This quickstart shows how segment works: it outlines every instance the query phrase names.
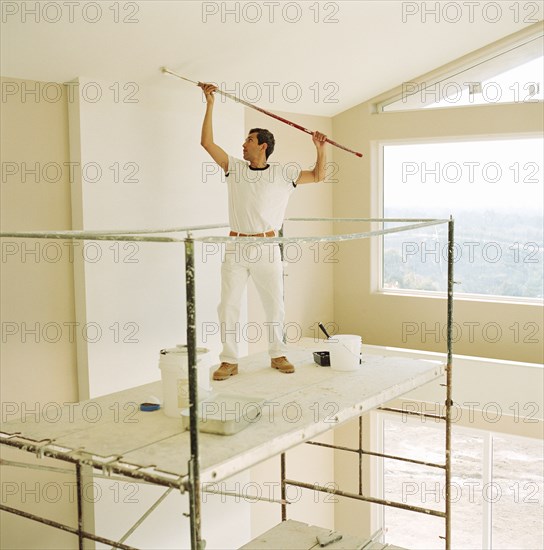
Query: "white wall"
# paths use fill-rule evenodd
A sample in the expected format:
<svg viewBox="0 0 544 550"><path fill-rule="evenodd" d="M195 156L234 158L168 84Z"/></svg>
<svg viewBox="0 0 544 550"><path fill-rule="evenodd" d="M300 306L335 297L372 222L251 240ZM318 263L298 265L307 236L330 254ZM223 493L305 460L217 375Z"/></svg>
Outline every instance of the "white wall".
<svg viewBox="0 0 544 550"><path fill-rule="evenodd" d="M71 111L71 127L81 135L81 148L72 150L73 160L85 167L101 166L103 177L98 183L82 180L79 204L74 204L79 229L158 228L199 225L226 221L226 190L218 175L204 178L202 174L210 160L200 145L200 128L204 107L199 90L182 86L159 75L156 80L140 85L136 103L114 103L111 99L91 104L80 94L79 104ZM77 311L83 315L86 323L97 323L103 336L98 339L94 336L98 330L91 330L90 341L79 342L86 351L89 368L88 376L89 393L92 397L158 378L157 361L159 349L186 342L184 244L120 243L105 242L91 247L89 257L100 257L99 261L85 261L76 280L78 292ZM196 244L198 320L214 319L219 294L218 277L219 254L202 263L201 247ZM217 129L218 138L229 144L238 127L242 127L243 112L235 105L221 105L222 128ZM112 166L119 166L121 182L115 183ZM88 81L80 78L80 89L85 91ZM130 178L138 181L124 182Z"/></svg>
<svg viewBox="0 0 544 550"><path fill-rule="evenodd" d="M1 263L2 369L2 401L43 401L44 393L51 399L75 398L75 343L71 341L65 323L74 322L73 302L72 265L67 248L59 241L29 240L3 238ZM67 116L67 99L60 88L61 95L57 101L32 101L15 92L2 103L2 157L1 222L3 231L37 230L47 228L61 230L70 228L70 185L68 173L63 164L68 161ZM2 88L20 90L25 86L31 88L39 83L2 77ZM29 386L20 382L34 379L35 383Z"/></svg>
<svg viewBox="0 0 544 550"><path fill-rule="evenodd" d="M73 266L68 249L60 241L2 238L2 257L0 267L2 339L0 347L2 423L11 420L46 422L54 422L56 412L63 403L77 401L76 347L69 328L75 322L72 271ZM1 221L3 231L15 231L49 229L63 230L70 229L70 180L64 163L68 161L68 136L67 97L61 85L57 90L61 93L55 101L36 100L30 95L25 98L22 89L32 90L44 83L1 77L2 91L14 92L2 99L1 142L2 146ZM77 520L73 503L69 502L68 486L62 484L73 477L62 474L1 466L2 503L75 526ZM77 543L72 535L2 512L0 534L2 548L30 548L39 540L40 548L71 548ZM51 459L38 460L32 455L2 446L0 450L2 459L58 467L67 466Z"/></svg>

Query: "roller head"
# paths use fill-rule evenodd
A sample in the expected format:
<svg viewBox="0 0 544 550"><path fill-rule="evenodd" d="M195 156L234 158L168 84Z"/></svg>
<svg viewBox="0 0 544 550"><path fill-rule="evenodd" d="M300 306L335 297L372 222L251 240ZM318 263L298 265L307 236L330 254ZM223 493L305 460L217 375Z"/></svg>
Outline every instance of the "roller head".
<svg viewBox="0 0 544 550"><path fill-rule="evenodd" d="M165 74L169 74L176 77L199 86L201 84L176 73L167 68L167 67L164 66L160 68L160 71Z"/></svg>

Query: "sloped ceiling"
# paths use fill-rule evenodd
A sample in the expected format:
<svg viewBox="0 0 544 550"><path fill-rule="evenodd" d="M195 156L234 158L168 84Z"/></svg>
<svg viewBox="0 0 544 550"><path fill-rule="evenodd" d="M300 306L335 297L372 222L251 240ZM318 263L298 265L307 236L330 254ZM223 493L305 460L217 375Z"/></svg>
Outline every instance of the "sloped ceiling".
<svg viewBox="0 0 544 550"><path fill-rule="evenodd" d="M225 90L273 110L332 116L459 57L534 23L538 14L530 13L523 7L536 2L518 2L518 15L503 2L493 3L499 8L491 8L484 2L316 1L288 2L198 2L174 0L134 2L41 2L35 12L36 2L3 2L1 72L3 76L61 83L79 76L121 83L136 82L140 85L163 82L169 86L189 86L185 82L160 74L159 67L165 66L194 80L215 81Z"/></svg>

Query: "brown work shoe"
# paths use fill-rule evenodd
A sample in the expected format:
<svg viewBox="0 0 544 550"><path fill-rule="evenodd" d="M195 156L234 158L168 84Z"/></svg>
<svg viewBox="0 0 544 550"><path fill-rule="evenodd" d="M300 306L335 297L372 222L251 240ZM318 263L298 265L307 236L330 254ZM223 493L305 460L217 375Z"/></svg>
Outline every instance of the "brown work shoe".
<svg viewBox="0 0 544 550"><path fill-rule="evenodd" d="M213 380L218 380L218 381L227 379L231 376L238 374L238 364L233 364L222 362L217 370L213 374Z"/></svg>
<svg viewBox="0 0 544 550"><path fill-rule="evenodd" d="M278 370L283 373L294 373L295 369L294 365L289 362L285 356L274 358L271 359L271 367Z"/></svg>

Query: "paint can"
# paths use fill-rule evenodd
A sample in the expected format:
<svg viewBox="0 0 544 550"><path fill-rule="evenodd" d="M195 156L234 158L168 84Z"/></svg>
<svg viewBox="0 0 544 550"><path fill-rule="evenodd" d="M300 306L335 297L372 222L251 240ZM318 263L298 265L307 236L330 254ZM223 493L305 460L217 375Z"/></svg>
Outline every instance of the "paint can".
<svg viewBox="0 0 544 550"><path fill-rule="evenodd" d="M329 348L331 369L337 371L355 371L359 369L361 364L361 358L362 338L358 335L335 335L328 340L327 344Z"/></svg>
<svg viewBox="0 0 544 550"><path fill-rule="evenodd" d="M181 411L189 406L188 354L187 345L179 345L174 348L165 349L161 350L159 358L159 366L161 373L163 396L163 404L162 409L167 416L180 418ZM210 370L212 364L210 350L203 348L197 348L197 375L198 401L205 399L211 393Z"/></svg>

